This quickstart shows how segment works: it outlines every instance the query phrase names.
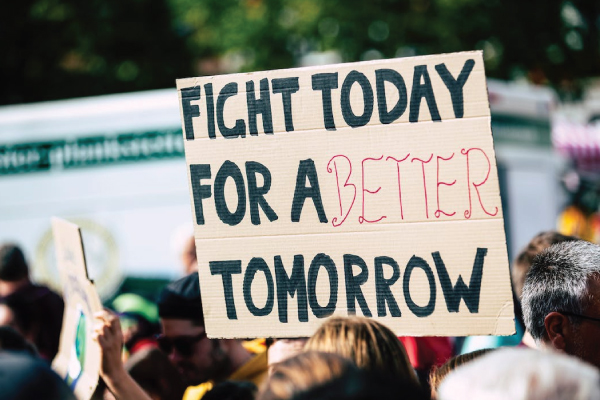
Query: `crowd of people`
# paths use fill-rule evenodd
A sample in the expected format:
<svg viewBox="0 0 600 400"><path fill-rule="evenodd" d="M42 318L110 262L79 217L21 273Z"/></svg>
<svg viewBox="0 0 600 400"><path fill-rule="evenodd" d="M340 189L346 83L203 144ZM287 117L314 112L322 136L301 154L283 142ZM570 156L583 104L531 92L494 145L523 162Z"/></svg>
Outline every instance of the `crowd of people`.
<svg viewBox="0 0 600 400"><path fill-rule="evenodd" d="M600 399L600 246L553 232L544 232L534 238L515 260L511 269L515 301L515 320L519 334L515 337L449 338L442 337L428 338L400 337L377 320L356 316L327 318L310 338L272 338L249 340L208 338L205 327L198 274L195 270L195 250L184 253L189 274L163 288L157 299L147 299L131 293L118 296L106 310L95 316L94 337L101 349L100 379L93 398L99 400L168 400L407 399L508 399L513 400L562 399L577 400ZM50 362L57 353L64 305L61 297L45 287L31 282L25 257L17 245L0 245L0 397L4 399L73 399L74 395L68 385L49 368Z"/></svg>

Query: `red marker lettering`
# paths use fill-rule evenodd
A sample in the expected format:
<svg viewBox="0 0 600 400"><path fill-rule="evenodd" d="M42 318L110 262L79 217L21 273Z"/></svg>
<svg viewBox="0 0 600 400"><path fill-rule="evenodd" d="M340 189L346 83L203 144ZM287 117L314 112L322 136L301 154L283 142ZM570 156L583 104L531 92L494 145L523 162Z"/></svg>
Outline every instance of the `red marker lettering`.
<svg viewBox="0 0 600 400"><path fill-rule="evenodd" d="M335 172L336 176L336 180L338 192L338 196L340 209L340 217L342 217L341 221L338 224L339 218L337 217L332 218L332 225L335 227L339 226L343 224L351 210L355 201L356 195L356 187L353 183L348 183L352 173L352 165L350 160L344 155L336 155L330 159L327 165L327 169L328 173L332 173L333 171L331 167L332 162ZM343 209L342 196L338 171L337 160L335 160L339 158L344 159L347 161L349 168L349 172L347 177L343 185L343 188L350 186L354 189L354 192L351 204L346 213L344 215Z"/></svg>
<svg viewBox="0 0 600 400"><path fill-rule="evenodd" d="M365 217L365 193L374 194L378 193L380 191L381 187L378 188L374 191L365 188L365 162L370 160L375 161L379 161L383 159L383 155L378 158L366 158L362 160L362 214L358 218L359 223L365 223L363 222L372 223L378 222L387 217L386 216L382 216L376 220L367 220Z"/></svg>
<svg viewBox="0 0 600 400"><path fill-rule="evenodd" d="M455 179L452 183L440 181L440 160L447 161L452 159L454 155L454 152L450 157L446 158L437 155L437 185L436 189L437 201L437 209L435 212L435 217L439 219L442 214L446 216L453 216L457 212L447 213L440 208L440 197L439 193L440 185L451 186L455 184L456 180Z"/></svg>
<svg viewBox="0 0 600 400"><path fill-rule="evenodd" d="M482 209L487 215L494 216L498 215L498 207L495 207L495 211L491 213L486 210L482 202L481 197L479 190L479 187L486 183L489 177L491 169L491 164L489 158L483 150L479 148L471 148L467 150L463 148L460 153L466 156L467 168L467 181L468 185L469 205L469 209L465 210L464 214L465 218L469 219L472 215L472 208L471 193L470 184L472 183L475 188L477 194L478 200ZM476 150L482 153L486 159L488 165L488 169L485 178L480 183L470 182L469 152Z"/></svg>
<svg viewBox="0 0 600 400"><path fill-rule="evenodd" d="M390 156L387 157L386 160L387 161L391 159L395 161L396 162L397 170L398 190L401 215L401 219L404 219L403 212L402 199L401 182L400 167L399 163L404 161L411 155L408 152L407 156L400 160Z"/></svg>
<svg viewBox="0 0 600 400"><path fill-rule="evenodd" d="M426 214L426 218L428 219L429 218L428 213L428 198L427 193L426 180L424 166L425 163L429 163L433 157L433 153L431 155L427 161L421 160L423 159L415 158L411 159L411 162L418 161L422 163L423 184L424 188L425 208Z"/></svg>

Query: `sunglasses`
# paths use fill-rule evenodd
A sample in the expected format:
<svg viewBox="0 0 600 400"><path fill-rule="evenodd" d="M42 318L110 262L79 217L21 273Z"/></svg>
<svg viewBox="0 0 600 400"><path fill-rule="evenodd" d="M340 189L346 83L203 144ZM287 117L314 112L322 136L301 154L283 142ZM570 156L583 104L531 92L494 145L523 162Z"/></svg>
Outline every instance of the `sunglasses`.
<svg viewBox="0 0 600 400"><path fill-rule="evenodd" d="M194 351L194 347L196 343L207 337L206 331L194 336L179 336L171 338L164 335L159 335L156 337L159 349L169 356L174 349L181 357L188 357L192 355Z"/></svg>

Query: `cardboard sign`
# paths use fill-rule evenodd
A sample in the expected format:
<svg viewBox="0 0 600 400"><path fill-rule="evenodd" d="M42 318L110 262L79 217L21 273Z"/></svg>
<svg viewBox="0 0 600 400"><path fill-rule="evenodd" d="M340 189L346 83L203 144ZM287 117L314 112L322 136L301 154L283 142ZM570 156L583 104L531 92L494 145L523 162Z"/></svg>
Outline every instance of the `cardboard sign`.
<svg viewBox="0 0 600 400"><path fill-rule="evenodd" d="M78 226L58 218L52 218L52 225L56 251L57 263L63 287L63 294L65 302L65 309L59 351L53 362L52 367L69 385L79 400L85 400L90 399L98 383L101 356L99 344L92 339L94 319L93 314L103 310L102 305L93 283L88 278L84 251L80 230Z"/></svg>
<svg viewBox="0 0 600 400"><path fill-rule="evenodd" d="M452 54L177 80L179 92L206 328L210 337L294 337L310 335L330 315L362 315L380 320L400 335L443 335L512 334L514 330L512 297L482 52Z"/></svg>

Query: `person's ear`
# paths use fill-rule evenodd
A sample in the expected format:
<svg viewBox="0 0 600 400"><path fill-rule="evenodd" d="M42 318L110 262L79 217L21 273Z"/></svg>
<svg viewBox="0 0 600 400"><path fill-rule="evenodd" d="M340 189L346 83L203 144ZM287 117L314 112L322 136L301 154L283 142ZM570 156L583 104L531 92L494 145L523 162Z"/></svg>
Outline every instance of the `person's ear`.
<svg viewBox="0 0 600 400"><path fill-rule="evenodd" d="M570 325L568 318L563 314L556 312L551 312L544 318L545 332L545 337L549 343L553 347L558 350L564 351L567 345L567 338L569 334L568 330Z"/></svg>

